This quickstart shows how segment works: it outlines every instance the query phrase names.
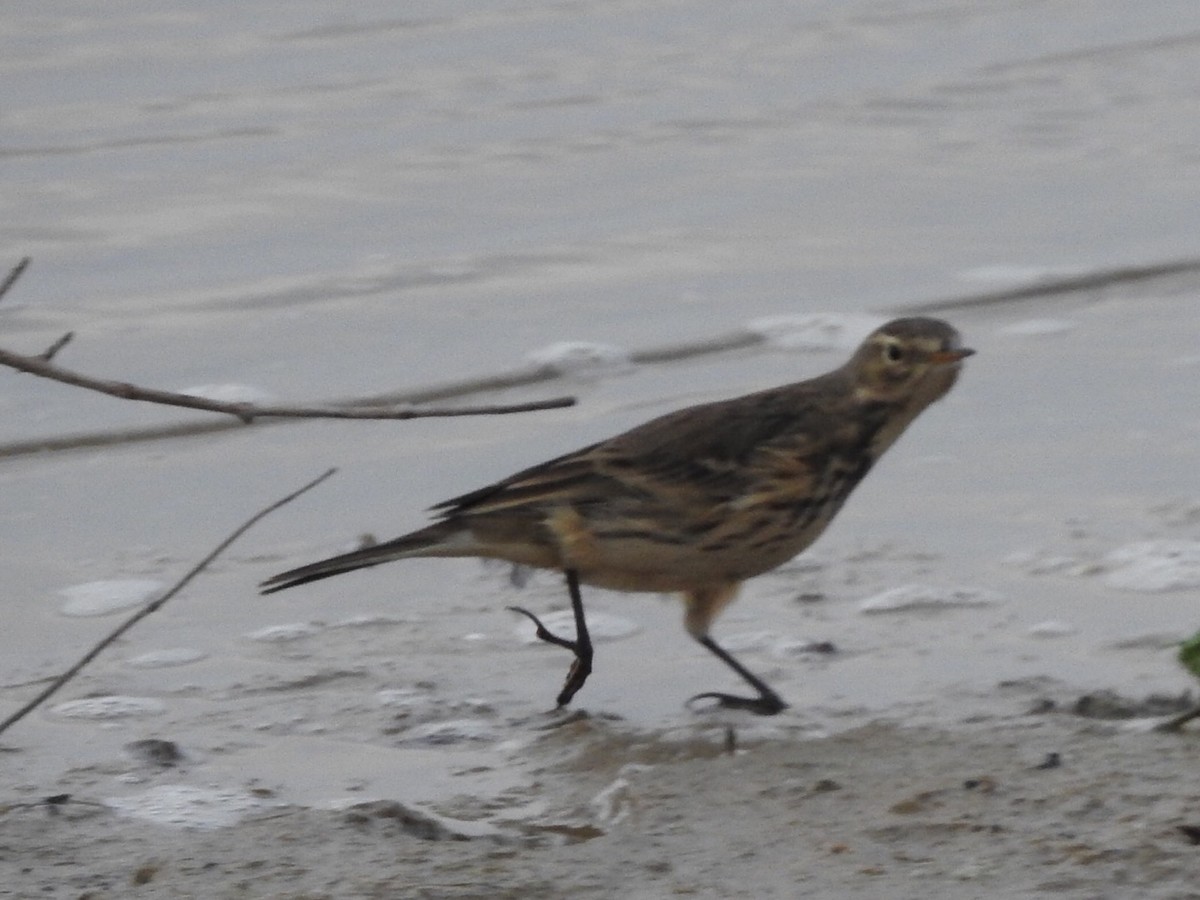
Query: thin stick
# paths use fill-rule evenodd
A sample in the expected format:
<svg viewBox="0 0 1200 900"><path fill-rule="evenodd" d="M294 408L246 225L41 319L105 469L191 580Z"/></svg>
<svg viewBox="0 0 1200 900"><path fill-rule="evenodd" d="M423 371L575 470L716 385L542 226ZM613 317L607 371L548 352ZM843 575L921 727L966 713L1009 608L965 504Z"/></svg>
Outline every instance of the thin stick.
<svg viewBox="0 0 1200 900"><path fill-rule="evenodd" d="M39 359L48 362L74 338L74 332L67 332L36 357Z"/></svg>
<svg viewBox="0 0 1200 900"><path fill-rule="evenodd" d="M67 671L57 677L36 697L0 724L0 734L40 705L67 683L104 650L141 620L159 609L182 589L238 538L263 518L316 486L334 474L337 470L332 468L297 490L259 511L235 530L189 571L164 594L140 609L96 645Z"/></svg>
<svg viewBox="0 0 1200 900"><path fill-rule="evenodd" d="M0 364L24 372L123 399L216 412L235 416L247 424L260 417L396 420L420 418L507 414L567 407L575 404L575 398L568 396L516 404L445 408L397 408L393 406L270 406L247 403L219 401L197 396L142 387L124 382L101 379L85 375L52 363L49 359L70 337L58 342L42 354L34 356L19 354L0 348Z"/></svg>
<svg viewBox="0 0 1200 900"><path fill-rule="evenodd" d="M13 267L0 285L0 300L4 296L31 263L31 256L24 257Z"/></svg>
<svg viewBox="0 0 1200 900"><path fill-rule="evenodd" d="M222 413L234 416L247 424L260 417L401 420L419 418L510 414L567 407L575 404L575 397L562 397L516 404L450 408L397 409L394 405L363 405L352 402L330 406L270 406L219 401L191 395L142 387L128 383L91 377L53 364L51 359L73 339L75 332L67 332L39 354L30 356L0 349L0 364L24 372L123 399ZM0 284L0 300L9 291L32 262L27 255L14 266Z"/></svg>

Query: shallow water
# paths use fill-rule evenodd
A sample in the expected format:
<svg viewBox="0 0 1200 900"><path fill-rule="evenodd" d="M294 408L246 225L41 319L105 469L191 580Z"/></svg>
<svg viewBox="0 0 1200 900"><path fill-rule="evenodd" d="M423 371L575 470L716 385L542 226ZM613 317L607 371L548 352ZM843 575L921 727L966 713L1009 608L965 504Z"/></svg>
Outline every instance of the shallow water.
<svg viewBox="0 0 1200 900"><path fill-rule="evenodd" d="M863 314L1197 255L1198 8L1191 3L628 4L381 5L120 6L10 4L1 26L3 209L0 263L32 254L35 263L0 306L5 347L36 352L68 328L79 334L58 361L75 369L166 388L236 383L299 400L422 388L530 366L530 354L569 339L636 351L737 334L767 316L822 313L850 328ZM335 800L346 790L425 800L467 788L498 792L524 775L496 763L538 728L568 661L515 635L509 602L549 611L564 602L557 578L539 575L519 594L504 573L467 562L414 561L259 599L253 585L276 570L346 548L364 531L385 538L421 524L426 505L681 405L801 378L838 363L843 353L769 341L718 354L610 367L508 392L512 398L577 393L577 408L513 418L255 426L182 439L0 458L6 623L0 637L0 713L32 695L27 683L60 671L124 615L68 617L60 591L94 581L175 579L249 514L334 464L339 476L257 528L161 612L147 619L58 698L122 717L38 713L4 737L34 747L15 767L32 786L66 773L92 790L133 790L121 745L153 734L181 742L198 778L230 786L269 776L295 801ZM1139 541L1200 539L1196 474L1197 276L1186 273L942 311L978 350L956 391L913 426L810 555L749 585L718 630L794 704L770 729L808 735L880 717L952 723L1021 706L998 682L1178 690L1170 643L1196 628L1194 588L1146 594L1111 584L1110 554ZM638 626L603 645L580 706L664 734L710 728L680 707L695 690L729 688L724 670L683 635L674 602L594 593L590 608ZM12 374L0 405L0 444L201 419ZM860 604L901 585L987 592L988 604L864 614ZM833 656L805 652L809 642L833 642ZM147 653L183 662L146 668Z"/></svg>
<svg viewBox="0 0 1200 900"><path fill-rule="evenodd" d="M771 312L873 309L963 292L989 279L1196 255L1200 10L1190 1L1077 4L860 1L848 3L517 3L356 4L352 11L329 3L180 5L9 4L0 29L4 105L2 261L32 254L36 267L4 308L5 332L80 330L75 360L181 386L233 378L281 393L343 392L493 369L555 339L585 339L622 345L711 334Z"/></svg>

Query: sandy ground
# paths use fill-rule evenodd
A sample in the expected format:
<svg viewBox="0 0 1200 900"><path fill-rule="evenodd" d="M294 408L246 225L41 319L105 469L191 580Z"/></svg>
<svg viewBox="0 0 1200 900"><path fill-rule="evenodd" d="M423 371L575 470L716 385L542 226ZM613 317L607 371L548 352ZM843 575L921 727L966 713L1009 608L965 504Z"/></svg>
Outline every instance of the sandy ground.
<svg viewBox="0 0 1200 900"><path fill-rule="evenodd" d="M7 809L0 823L6 895L25 897L422 897L787 897L997 898L1047 896L1070 898L1196 898L1200 813L1193 788L1199 747L1195 736L1164 735L1053 712L1027 715L947 731L876 723L818 741L777 736L743 739L731 754L724 733L716 729L685 736L630 732L618 722L568 716L520 749L521 765L535 777L516 797L458 799L445 805L467 818L506 806L532 804L540 810L477 834L395 801L362 802L337 811L277 804L264 789L261 810L233 828L187 831L114 818L112 811L82 802ZM175 781L181 773L149 775L151 781Z"/></svg>

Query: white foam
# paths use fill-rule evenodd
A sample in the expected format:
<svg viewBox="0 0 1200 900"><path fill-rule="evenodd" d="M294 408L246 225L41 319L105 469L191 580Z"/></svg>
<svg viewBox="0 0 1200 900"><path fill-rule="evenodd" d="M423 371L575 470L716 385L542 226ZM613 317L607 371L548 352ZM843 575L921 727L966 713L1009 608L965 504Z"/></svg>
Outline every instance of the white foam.
<svg viewBox="0 0 1200 900"><path fill-rule="evenodd" d="M1076 327L1076 323L1064 320L1048 319L1029 319L1010 324L999 329L998 334L1012 336L1043 336L1059 334L1068 332Z"/></svg>
<svg viewBox="0 0 1200 900"><path fill-rule="evenodd" d="M159 715L165 712L165 705L155 698L109 695L63 702L51 708L51 713L66 718L97 720L108 720L145 717Z"/></svg>
<svg viewBox="0 0 1200 900"><path fill-rule="evenodd" d="M282 643L299 640L318 634L323 629L319 624L300 622L265 627L246 634L245 637L251 640L266 643Z"/></svg>
<svg viewBox="0 0 1200 900"><path fill-rule="evenodd" d="M917 584L909 584L890 589L862 601L859 606L860 612L867 614L892 613L914 611L936 611L950 609L988 606L999 602L1000 596L993 592L977 588L955 587L939 587Z"/></svg>
<svg viewBox="0 0 1200 900"><path fill-rule="evenodd" d="M831 643L800 638L779 638L770 649L771 656L782 659L818 659L835 651Z"/></svg>
<svg viewBox="0 0 1200 900"><path fill-rule="evenodd" d="M457 719L421 724L409 729L403 733L403 741L438 746L468 743L493 743L498 737L495 727L489 722L481 719Z"/></svg>
<svg viewBox="0 0 1200 900"><path fill-rule="evenodd" d="M410 709L427 700L428 695L424 692L411 689L404 689L382 689L376 692L375 696L378 703L383 706Z"/></svg>
<svg viewBox="0 0 1200 900"><path fill-rule="evenodd" d="M1162 539L1128 544L1107 555L1103 562L1111 569L1105 579L1109 586L1125 590L1151 593L1200 588L1200 542L1195 541Z"/></svg>
<svg viewBox="0 0 1200 900"><path fill-rule="evenodd" d="M734 633L720 638L719 643L726 650L734 654L761 652L765 652L776 658L783 659L810 658L821 655L821 648L828 648L828 645L811 639L786 636L767 630Z"/></svg>
<svg viewBox="0 0 1200 900"><path fill-rule="evenodd" d="M592 810L597 821L609 826L621 823L637 808L639 798L632 784L632 777L652 770L654 766L637 763L627 763L618 770L616 778L590 800L588 805Z"/></svg>
<svg viewBox="0 0 1200 900"><path fill-rule="evenodd" d="M173 827L209 830L235 825L249 814L260 811L265 807L262 801L245 792L177 784L156 786L139 795L105 799L105 805L117 812L130 817Z"/></svg>
<svg viewBox="0 0 1200 900"><path fill-rule="evenodd" d="M262 405L274 402L276 398L265 390L253 386L233 383L200 385L182 389L179 393L212 401L228 403L246 403Z"/></svg>
<svg viewBox="0 0 1200 900"><path fill-rule="evenodd" d="M599 343L564 341L551 344L527 354L526 361L541 369L548 369L562 375L623 371L632 368L629 351L617 346Z"/></svg>
<svg viewBox="0 0 1200 900"><path fill-rule="evenodd" d="M1048 638L1055 638L1067 636L1076 633L1077 629L1068 623L1059 621L1049 620L1030 626L1027 632L1031 637Z"/></svg>
<svg viewBox="0 0 1200 900"><path fill-rule="evenodd" d="M633 635L640 630L640 626L631 620L601 612L588 612L586 618L589 634L593 641L613 641ZM573 640L575 633L574 617L571 610L559 610L539 617L545 627L553 634ZM540 639L536 637L536 626L528 619L522 616L522 621L513 629L513 633L525 643L539 643Z"/></svg>
<svg viewBox="0 0 1200 900"><path fill-rule="evenodd" d="M84 583L61 589L58 593L67 600L59 611L64 615L75 617L100 616L142 605L160 595L164 586L162 582L145 579L128 579L124 580L106 580Z"/></svg>
<svg viewBox="0 0 1200 900"><path fill-rule="evenodd" d="M822 351L855 349L867 335L886 321L883 317L867 314L786 314L757 318L745 324L746 330L760 337L770 346L780 349Z"/></svg>
<svg viewBox="0 0 1200 900"><path fill-rule="evenodd" d="M1044 266L1013 264L996 264L977 267L960 272L957 277L961 280L968 281L1011 284L1016 283L1042 282L1067 277L1074 277L1083 274L1086 270L1077 266Z"/></svg>
<svg viewBox="0 0 1200 900"><path fill-rule="evenodd" d="M193 648L167 648L161 650L148 652L126 660L126 665L136 668L151 668L170 667L187 665L206 658L207 653Z"/></svg>
<svg viewBox="0 0 1200 900"><path fill-rule="evenodd" d="M720 645L730 653L742 653L766 651L776 643L776 635L772 632L764 630L760 631L734 633L720 638Z"/></svg>
<svg viewBox="0 0 1200 900"><path fill-rule="evenodd" d="M1023 550L1012 553L1002 561L1005 565L1017 568L1028 575L1037 575L1078 572L1084 565L1077 558L1044 550Z"/></svg>
<svg viewBox="0 0 1200 900"><path fill-rule="evenodd" d="M331 623L329 627L349 629L358 628L382 628L406 624L404 619L391 616L370 614L361 614Z"/></svg>

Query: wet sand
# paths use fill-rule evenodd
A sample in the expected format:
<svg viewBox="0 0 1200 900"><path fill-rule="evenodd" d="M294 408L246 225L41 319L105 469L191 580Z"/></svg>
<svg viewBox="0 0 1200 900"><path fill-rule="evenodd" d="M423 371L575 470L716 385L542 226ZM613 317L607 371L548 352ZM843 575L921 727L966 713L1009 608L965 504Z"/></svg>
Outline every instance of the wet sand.
<svg viewBox="0 0 1200 900"><path fill-rule="evenodd" d="M21 867L6 865L5 886L16 897L314 897L834 897L961 898L965 897L1194 898L1199 811L1194 798L1195 741L1058 715L1038 715L944 731L876 723L813 742L777 736L748 739L730 756L717 729L692 737L629 734L619 724L582 718L541 733L497 765L518 765L532 776L525 788L499 797L462 797L443 805L471 818L517 809L509 822L480 835L469 825L448 824L398 800L366 800L335 810L291 805L265 788L258 799L263 809L236 827L194 832L114 819L110 811L82 804L7 811L0 826L6 857L20 857Z"/></svg>

